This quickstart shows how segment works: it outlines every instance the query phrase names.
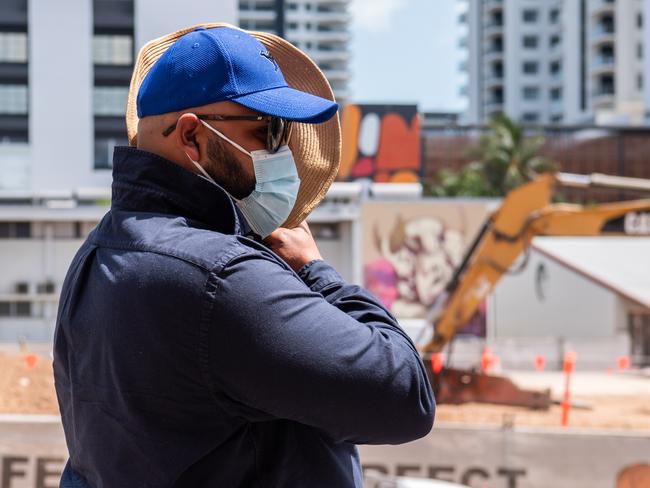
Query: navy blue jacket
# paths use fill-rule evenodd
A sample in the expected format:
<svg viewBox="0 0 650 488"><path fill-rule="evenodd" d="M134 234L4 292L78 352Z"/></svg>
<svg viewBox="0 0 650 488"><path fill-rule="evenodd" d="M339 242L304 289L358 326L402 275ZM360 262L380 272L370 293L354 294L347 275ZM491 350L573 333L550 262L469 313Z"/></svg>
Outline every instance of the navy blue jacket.
<svg viewBox="0 0 650 488"><path fill-rule="evenodd" d="M363 483L356 444L398 444L427 435L432 426L435 406L430 384L415 346L388 311L366 290L346 283L332 267L320 260L310 262L295 274L273 251L246 235L247 227L228 193L203 178L159 156L135 148L121 147L115 149L111 208L78 251L71 264L61 292L54 346L55 384L70 458L62 486L90 486L94 488L169 487L360 487Z"/></svg>

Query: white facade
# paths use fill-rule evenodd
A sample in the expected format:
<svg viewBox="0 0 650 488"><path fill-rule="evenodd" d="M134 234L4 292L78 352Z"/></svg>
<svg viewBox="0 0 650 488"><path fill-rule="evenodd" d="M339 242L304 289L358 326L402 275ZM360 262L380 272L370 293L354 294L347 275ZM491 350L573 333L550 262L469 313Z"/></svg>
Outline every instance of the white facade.
<svg viewBox="0 0 650 488"><path fill-rule="evenodd" d="M336 99L340 103L350 98L349 85L350 74L349 63L350 56L349 49L350 34L349 27L351 18L348 12L349 0L286 0L284 14L285 38L307 54L319 65L333 88ZM277 0L239 0L239 21L241 27L250 30L259 30L277 33Z"/></svg>
<svg viewBox="0 0 650 488"><path fill-rule="evenodd" d="M618 356L630 355L641 365L650 359L644 349L650 330L640 331L637 338L629 329L634 320L650 318L650 279L645 271L650 264L646 250L650 240L640 237L582 237L578 238L556 237L538 237L534 241L527 264L521 273L505 275L495 288L488 303L487 341L502 355L502 361L509 366L532 368L531 358L538 354L545 356L550 365L560 365L565 350L577 351L581 368L594 369L615 367Z"/></svg>
<svg viewBox="0 0 650 488"><path fill-rule="evenodd" d="M465 90L469 99L466 121L470 123L485 122L495 113L502 112L525 123L556 123L639 124L645 122L645 108L650 100L648 83L643 82L650 74L648 56L643 56L645 47L650 47L650 28L644 20L650 18L650 6L641 0L549 0L542 2L534 0L461 0L461 21L465 30L462 44L467 47L468 59L463 65L467 72L467 86Z"/></svg>
<svg viewBox="0 0 650 488"><path fill-rule="evenodd" d="M29 143L0 140L0 196L69 192L79 188L109 187L111 182L111 168L96 169L93 158L94 124L93 98L95 93L93 78L93 2L88 0L63 0L59 2L43 2L39 0L28 0L28 95ZM217 20L237 24L237 0L195 0L190 8L178 2L151 0L134 0L134 54L147 41L182 27L201 22Z"/></svg>
<svg viewBox="0 0 650 488"><path fill-rule="evenodd" d="M105 205L99 205L81 201L56 199L44 200L35 205L3 205L0 200L0 299L0 345L16 345L20 341L39 344L50 344L53 335L59 296L65 276L71 261L87 235L97 224L109 207ZM322 256L338 270L345 280L352 282L361 282L360 270L354 265L361 262L358 245L360 232L359 211L360 185L353 183L335 183L322 204L310 215L309 222Z"/></svg>
<svg viewBox="0 0 650 488"><path fill-rule="evenodd" d="M238 16L237 0L225 0L213 1L205 0L193 1L190 5L171 0L135 0L135 38L136 52L148 41L174 31L180 28L207 22L221 22L236 24Z"/></svg>

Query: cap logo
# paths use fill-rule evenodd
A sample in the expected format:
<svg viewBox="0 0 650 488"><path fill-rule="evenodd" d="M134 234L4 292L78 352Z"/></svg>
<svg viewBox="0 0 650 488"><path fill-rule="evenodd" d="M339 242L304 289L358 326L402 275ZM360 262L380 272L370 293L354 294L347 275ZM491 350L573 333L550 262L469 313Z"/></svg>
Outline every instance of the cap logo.
<svg viewBox="0 0 650 488"><path fill-rule="evenodd" d="M260 54L263 57L269 60L274 66L275 71L278 71L279 67L275 59L271 53L267 50L265 51L261 51Z"/></svg>

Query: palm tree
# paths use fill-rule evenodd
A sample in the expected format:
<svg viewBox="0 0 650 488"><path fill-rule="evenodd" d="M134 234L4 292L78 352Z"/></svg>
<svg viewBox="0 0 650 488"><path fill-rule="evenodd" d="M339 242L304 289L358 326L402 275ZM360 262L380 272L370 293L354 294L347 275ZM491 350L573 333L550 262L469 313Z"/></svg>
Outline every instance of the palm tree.
<svg viewBox="0 0 650 488"><path fill-rule="evenodd" d="M481 137L477 145L467 151L472 161L458 173L447 170L441 171L438 176L439 184L433 187L432 194L442 196L503 196L513 189L543 173L557 171L558 164L538 154L545 141L542 135L526 137L522 126L503 114L499 114L490 121L488 132Z"/></svg>

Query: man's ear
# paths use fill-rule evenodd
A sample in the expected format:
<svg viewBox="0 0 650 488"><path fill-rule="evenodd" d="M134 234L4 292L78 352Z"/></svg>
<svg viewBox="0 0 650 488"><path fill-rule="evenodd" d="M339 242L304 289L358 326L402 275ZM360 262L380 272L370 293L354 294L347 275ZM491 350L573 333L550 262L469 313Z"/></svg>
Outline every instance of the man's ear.
<svg viewBox="0 0 650 488"><path fill-rule="evenodd" d="M199 161L200 157L200 149L198 140L202 131L201 130L201 124L197 116L192 113L184 113L179 118L177 122L177 127L175 133L176 143L182 151L195 161Z"/></svg>

